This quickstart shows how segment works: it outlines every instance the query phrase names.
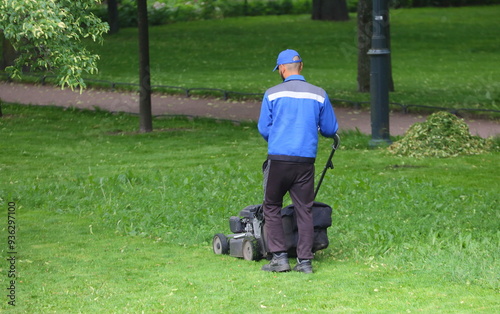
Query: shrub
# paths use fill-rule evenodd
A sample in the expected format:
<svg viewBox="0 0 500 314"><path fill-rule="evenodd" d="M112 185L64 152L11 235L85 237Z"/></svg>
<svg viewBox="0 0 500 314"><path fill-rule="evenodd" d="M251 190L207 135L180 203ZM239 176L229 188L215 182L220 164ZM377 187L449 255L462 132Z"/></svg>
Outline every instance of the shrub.
<svg viewBox="0 0 500 314"><path fill-rule="evenodd" d="M156 1L148 1L148 19L150 25L159 25L181 21L187 21L205 19L215 19L227 17L246 16L272 15L295 14L311 13L312 0L221 0L191 1L178 1L158 0ZM118 6L120 27L133 27L137 26L137 3L133 0L121 0ZM103 3L90 10L103 21L107 21L107 5Z"/></svg>
<svg viewBox="0 0 500 314"><path fill-rule="evenodd" d="M119 11L119 22L121 27L136 26L137 26L138 21L137 12L137 5L136 1L128 0L122 0L120 4L118 9Z"/></svg>
<svg viewBox="0 0 500 314"><path fill-rule="evenodd" d="M149 5L148 6L148 21L150 25L161 25L166 24L170 21L171 17L171 10L167 7L165 3L159 2L154 2L153 4Z"/></svg>
<svg viewBox="0 0 500 314"><path fill-rule="evenodd" d="M209 0L201 1L195 0L191 1L169 0L150 0L148 3L148 17L150 25L160 25L180 21L187 21L203 19L215 19L228 17L247 16L276 15L291 14L310 14L312 9L312 0ZM427 0L390 0L389 5L393 8L403 8L433 6L447 7L452 6L481 5L487 5L500 4L500 0L447 0L443 1ZM133 27L137 26L137 2L134 0L121 0L118 7L119 13L120 27ZM103 21L107 21L107 4L103 3L94 7L91 11ZM347 0L347 4L349 12L357 13L357 5L360 0Z"/></svg>
<svg viewBox="0 0 500 314"><path fill-rule="evenodd" d="M500 4L500 0L439 0L441 1L433 0L390 0L390 5L395 8L404 7L408 8L413 7L443 7L460 6L483 5L489 5Z"/></svg>

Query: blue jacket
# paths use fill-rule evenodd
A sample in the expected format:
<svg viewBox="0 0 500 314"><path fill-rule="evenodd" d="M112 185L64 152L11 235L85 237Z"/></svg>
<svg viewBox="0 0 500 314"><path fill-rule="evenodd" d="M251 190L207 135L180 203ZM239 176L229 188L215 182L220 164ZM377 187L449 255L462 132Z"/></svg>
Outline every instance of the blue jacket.
<svg viewBox="0 0 500 314"><path fill-rule="evenodd" d="M302 75L291 75L284 82L267 90L263 98L258 125L259 132L268 143L268 155L277 156L282 160L286 160L286 156L290 156L312 158L316 158L318 139L318 130L324 137L333 137L338 129L337 119L327 94L322 88L307 83Z"/></svg>

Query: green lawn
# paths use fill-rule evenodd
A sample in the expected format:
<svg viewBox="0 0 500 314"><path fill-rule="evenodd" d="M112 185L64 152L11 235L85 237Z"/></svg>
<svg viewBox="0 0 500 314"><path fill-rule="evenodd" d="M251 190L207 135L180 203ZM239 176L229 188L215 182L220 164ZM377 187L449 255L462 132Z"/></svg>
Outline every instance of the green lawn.
<svg viewBox="0 0 500 314"><path fill-rule="evenodd" d="M330 247L317 253L314 263L316 273L309 275L296 273L270 274L259 270L266 261L248 261L211 253L211 239L215 233L230 233L228 219L247 205L260 203L262 197L260 168L267 149L254 124L234 124L202 119L164 118L155 120L155 133L137 134L138 117L122 114L3 104L4 117L0 121L1 142L0 169L0 205L3 213L0 276L0 285L4 290L0 310L14 309L8 302L10 248L7 241L9 204L15 203L16 249L16 311L29 313L44 312L72 313L77 312L184 312L223 313L267 311L274 312L477 312L494 313L500 311L500 257L498 152L445 159L418 159L394 157L382 149L367 150L369 137L355 132L341 134L342 144L334 159L335 168L328 173L317 199L332 206L334 223L329 230ZM321 169L328 155L331 141L321 140L317 168Z"/></svg>
<svg viewBox="0 0 500 314"><path fill-rule="evenodd" d="M244 93L261 94L269 87L280 82L278 75L272 72L277 54L283 49L294 48L300 52L305 62L304 74L310 82L324 87L332 98L353 101L369 101L369 93L357 93L357 28L355 15L347 22L312 21L309 15L284 15L229 18L221 20L182 22L167 25L150 27L150 39L151 79L153 85L216 89ZM400 9L391 11L391 55L395 92L390 93L390 101L405 105L417 105L452 108L500 110L500 71L500 43L497 39L500 28L498 21L500 5L471 7ZM138 48L137 29L126 28L114 35L107 35L103 45L88 41L89 48L101 56L98 66L101 71L88 79L133 84L138 84ZM223 92L208 91L192 92L221 97ZM174 88L161 89L156 87L156 92L183 92ZM110 84L89 81L90 86L110 86ZM493 118L498 118L497 114L488 114ZM133 88L128 85L117 85L122 87Z"/></svg>
<svg viewBox="0 0 500 314"><path fill-rule="evenodd" d="M357 93L357 36L355 15L347 22L336 23L311 20L309 15L293 16L247 17L179 23L150 28L151 65L152 85L216 88L238 92L263 93L266 88L279 82L278 74L272 72L278 52L287 48L294 48L300 52L305 62L304 74L310 82L324 87L333 98L368 101L370 95ZM500 6L403 9L391 11L391 43L393 74L396 92L391 93L390 100L397 103L464 108L499 109L500 93L500 58L499 25ZM95 78L121 82L138 82L138 46L136 29L122 29L118 35L106 36L104 46L92 45L93 49L101 55L100 72Z"/></svg>

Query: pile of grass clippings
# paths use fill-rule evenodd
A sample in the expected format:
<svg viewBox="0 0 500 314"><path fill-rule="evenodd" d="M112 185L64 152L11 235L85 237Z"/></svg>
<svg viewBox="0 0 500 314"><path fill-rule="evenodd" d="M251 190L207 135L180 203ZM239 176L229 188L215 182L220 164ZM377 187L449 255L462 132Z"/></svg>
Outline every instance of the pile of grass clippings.
<svg viewBox="0 0 500 314"><path fill-rule="evenodd" d="M493 143L492 139L484 139L478 136L471 136L468 125L463 120L452 114L447 112L437 112L429 116L425 122L416 123L409 128L402 139L389 146L388 149L391 153L400 156L407 156L416 158L433 157L443 158L461 155L469 155L485 153L492 149Z"/></svg>

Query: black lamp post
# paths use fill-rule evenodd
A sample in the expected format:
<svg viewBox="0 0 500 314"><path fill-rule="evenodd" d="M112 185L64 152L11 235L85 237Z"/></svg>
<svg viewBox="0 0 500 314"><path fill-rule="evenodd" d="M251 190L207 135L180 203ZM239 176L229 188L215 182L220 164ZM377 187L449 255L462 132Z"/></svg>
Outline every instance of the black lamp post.
<svg viewBox="0 0 500 314"><path fill-rule="evenodd" d="M389 21L388 16L389 12L387 0L373 0L373 20L372 47L369 51L371 68L370 73L371 114L372 138L369 143L371 147L391 144L389 129L389 59L390 51L388 48L388 40L385 36Z"/></svg>

